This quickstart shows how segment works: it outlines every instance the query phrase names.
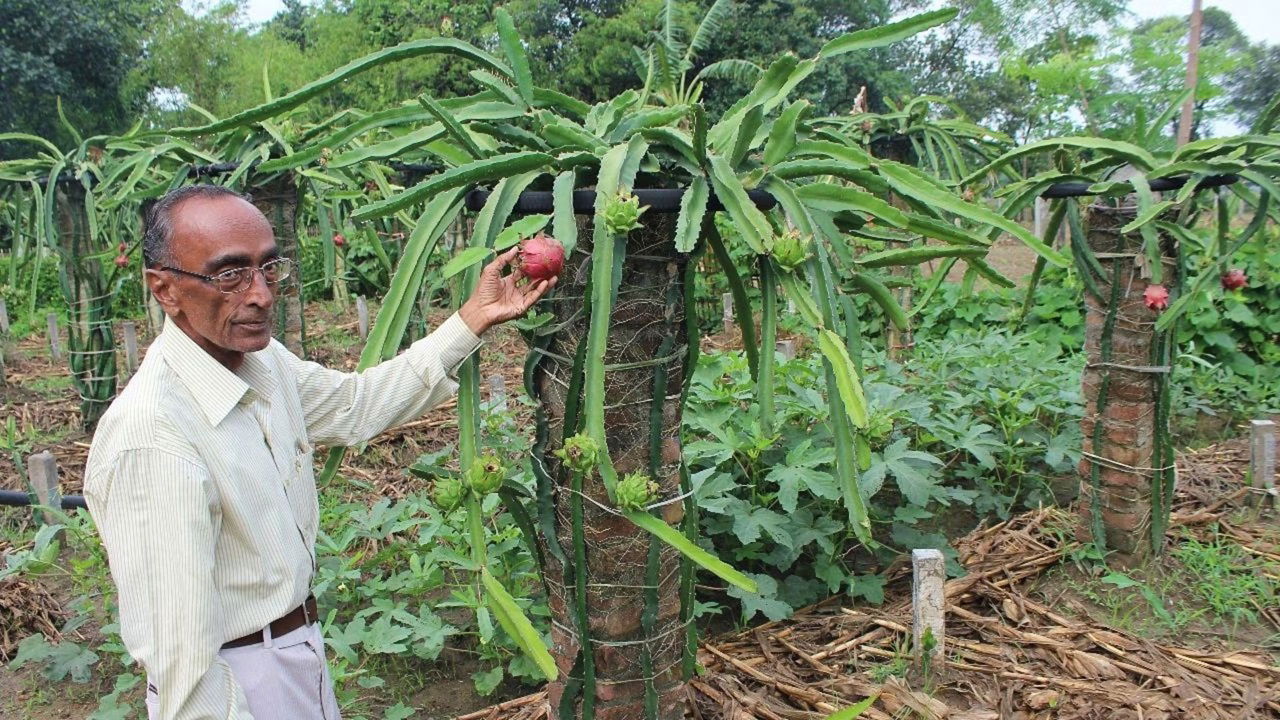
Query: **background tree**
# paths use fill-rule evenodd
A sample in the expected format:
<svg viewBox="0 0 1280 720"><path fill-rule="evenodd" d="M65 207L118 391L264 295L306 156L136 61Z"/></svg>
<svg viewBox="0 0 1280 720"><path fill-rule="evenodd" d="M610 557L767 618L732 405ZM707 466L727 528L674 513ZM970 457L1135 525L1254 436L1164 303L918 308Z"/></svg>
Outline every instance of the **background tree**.
<svg viewBox="0 0 1280 720"><path fill-rule="evenodd" d="M722 34L708 51L699 56L702 66L727 58L748 58L764 66L787 51L802 57L813 56L829 40L854 30L884 25L893 17L894 9L889 0L850 3L839 0L767 0L763 2L736 2L723 24L732 30ZM799 86L797 96L813 103L815 114L848 113L863 86L867 87L870 110L885 110L884 97L900 98L913 93L909 76L896 68L890 50L880 49L864 53L836 57L822 64ZM707 83L706 104L711 111L721 111L751 86L748 82L719 81ZM713 3L705 1L699 4L703 12Z"/></svg>
<svg viewBox="0 0 1280 720"><path fill-rule="evenodd" d="M35 0L8 0L0 5L0 98L0 131L26 132L50 139L60 147L74 144L76 140L58 117L57 99L61 99L63 113L72 126L85 135L125 131L140 107L148 88L128 82L129 69L143 55L147 29L164 7L177 5L176 0L69 0L52 4ZM12 157L13 147L0 147L0 159Z"/></svg>
<svg viewBox="0 0 1280 720"><path fill-rule="evenodd" d="M1185 89L1188 16L1168 16L1140 22L1129 35L1122 53L1129 78L1127 92L1118 107L1134 111L1120 114L1138 115L1141 107L1163 106L1181 97ZM1246 60L1250 44L1229 14L1217 8L1204 8L1191 139L1202 137L1204 124L1223 119L1233 119L1239 116L1230 101L1230 81Z"/></svg>
<svg viewBox="0 0 1280 720"><path fill-rule="evenodd" d="M1231 93L1230 104L1239 114L1240 121L1247 126L1252 126L1270 101L1280 92L1280 46L1259 43L1249 48L1245 60L1229 79Z"/></svg>

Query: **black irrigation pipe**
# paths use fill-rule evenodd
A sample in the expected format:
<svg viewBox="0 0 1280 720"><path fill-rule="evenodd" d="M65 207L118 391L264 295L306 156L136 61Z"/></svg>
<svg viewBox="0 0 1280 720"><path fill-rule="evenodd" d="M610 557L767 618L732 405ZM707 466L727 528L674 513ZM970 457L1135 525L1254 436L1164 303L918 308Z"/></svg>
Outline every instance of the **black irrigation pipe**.
<svg viewBox="0 0 1280 720"><path fill-rule="evenodd" d="M25 491L5 490L0 490L0 506L28 506L38 504L32 496ZM59 499L61 508L65 510L76 508L88 509L83 495L61 495Z"/></svg>
<svg viewBox="0 0 1280 720"><path fill-rule="evenodd" d="M680 189L638 189L634 191L641 203L657 213L677 213L685 190ZM549 191L524 191L520 196L513 211L518 213L553 212L553 193ZM1082 182L1062 182L1049 186L1040 196L1046 199L1090 196L1100 194L1090 189L1094 184ZM188 176L198 178L232 173L240 167L238 162L188 166ZM394 171L420 176L435 174L445 169L441 166L432 164L389 162ZM574 190L573 201L575 213L588 214L594 212L595 190ZM1240 180L1239 176L1232 174L1206 176L1197 183L1198 190L1234 184ZM1150 183L1150 191L1157 192L1181 189L1190 178L1184 177L1153 179ZM767 192L760 190L749 190L748 195L758 208L765 210L773 208L777 200ZM467 210L480 211L491 191L473 190L465 196ZM708 209L714 211L725 209L713 192L708 200ZM57 176L60 183L75 180L75 175L68 170ZM47 177L38 181L42 186L48 183Z"/></svg>
<svg viewBox="0 0 1280 720"><path fill-rule="evenodd" d="M1097 192L1090 191L1092 184L1081 182L1063 182L1052 185L1041 194L1042 198L1048 199L1097 195ZM1185 185L1189 178L1185 177L1159 178L1150 181L1150 191L1166 191L1180 189ZM1198 182L1197 188L1202 189L1223 186L1233 184L1240 180L1239 176L1231 174L1206 176Z"/></svg>
<svg viewBox="0 0 1280 720"><path fill-rule="evenodd" d="M234 173L239 167L239 162L226 162L204 165L193 165L188 167L188 177L198 178L203 177L210 177ZM446 169L441 166L432 164L392 162L388 164L396 171L420 175L427 175L440 172ZM64 183L76 180L76 176L70 171L65 171L59 174L57 182ZM48 177L36 181L41 185L47 185Z"/></svg>
<svg viewBox="0 0 1280 720"><path fill-rule="evenodd" d="M208 165L194 165L189 167L188 172L188 177L197 177L222 175L232 173L239 168L239 162L228 162Z"/></svg>
<svg viewBox="0 0 1280 720"><path fill-rule="evenodd" d="M642 205L657 213L671 214L678 213L685 190L681 189L637 189L633 191ZM553 191L526 191L521 193L512 212L523 214L528 213L552 212L554 208ZM592 214L595 209L596 192L592 190L574 190L573 195L574 212L578 214ZM482 210L492 191L474 190L465 195L465 203L468 210L475 211ZM747 195L759 209L767 210L776 206L776 198L762 190L750 190ZM707 209L715 211L725 208L713 192L708 199Z"/></svg>

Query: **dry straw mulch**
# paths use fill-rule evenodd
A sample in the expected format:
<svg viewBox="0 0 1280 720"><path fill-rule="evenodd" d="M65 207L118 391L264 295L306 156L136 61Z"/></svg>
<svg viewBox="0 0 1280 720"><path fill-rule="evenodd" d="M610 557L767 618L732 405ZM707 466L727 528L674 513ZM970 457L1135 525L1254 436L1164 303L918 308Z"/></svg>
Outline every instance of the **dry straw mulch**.
<svg viewBox="0 0 1280 720"><path fill-rule="evenodd" d="M916 717L956 720L1193 719L1280 718L1280 665L1266 652L1210 651L1181 647L1065 616L1034 597L1034 582L1078 546L1071 532L1075 519L1064 509L1040 509L971 533L955 545L967 576L947 582L947 667L874 682L872 669L905 658L910 639L909 568L903 563L890 570L892 600L876 608L848 608L832 600L807 609L790 618L703 643L698 660L708 671L691 682L690 716L710 720L802 720L822 718L874 694L879 699L861 716L875 720ZM1277 533L1262 525L1232 522L1247 493L1242 483L1248 450L1242 442L1230 442L1180 456L1180 486L1173 522L1176 532L1227 534L1253 555L1280 563ZM554 717L540 692L463 716L458 720L550 720ZM1280 611L1259 606L1260 616L1280 632Z"/></svg>
<svg viewBox="0 0 1280 720"><path fill-rule="evenodd" d="M42 633L51 639L60 637L59 628L68 616L48 590L36 581L20 577L12 576L0 579L0 665L11 661L20 642L31 634ZM0 561L13 550L6 541L0 539Z"/></svg>

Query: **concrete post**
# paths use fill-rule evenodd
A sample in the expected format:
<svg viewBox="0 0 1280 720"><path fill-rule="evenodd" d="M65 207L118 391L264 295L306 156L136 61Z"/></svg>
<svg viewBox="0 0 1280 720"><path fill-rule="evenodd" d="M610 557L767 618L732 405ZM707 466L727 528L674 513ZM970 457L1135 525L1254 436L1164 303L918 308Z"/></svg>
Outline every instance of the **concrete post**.
<svg viewBox="0 0 1280 720"><path fill-rule="evenodd" d="M0 335L7 335L10 330L10 321L8 316L6 303L3 297L0 297Z"/></svg>
<svg viewBox="0 0 1280 720"><path fill-rule="evenodd" d="M368 308L365 299L361 296L356 296L356 306L358 321L359 336L362 340L367 339L369 330L369 317Z"/></svg>
<svg viewBox="0 0 1280 720"><path fill-rule="evenodd" d="M489 376L487 380L489 388L490 398L490 403L496 403L505 397L506 393L505 379L502 375L494 374Z"/></svg>
<svg viewBox="0 0 1280 720"><path fill-rule="evenodd" d="M59 507L59 482L57 466L55 457L49 451L45 451L28 456L27 463L27 471L38 502L42 505L55 508Z"/></svg>
<svg viewBox="0 0 1280 720"><path fill-rule="evenodd" d="M129 374L133 374L137 370L138 364L138 342L136 324L132 321L122 321L122 332L125 354L125 361L126 369Z"/></svg>
<svg viewBox="0 0 1280 720"><path fill-rule="evenodd" d="M775 346L776 351L783 356L784 360L793 360L796 356L795 340L785 339L776 341Z"/></svg>
<svg viewBox="0 0 1280 720"><path fill-rule="evenodd" d="M725 332L729 332L735 326L733 297L731 293L724 293L722 296L723 318L723 323Z"/></svg>
<svg viewBox="0 0 1280 720"><path fill-rule="evenodd" d="M51 312L47 314L47 329L52 359L56 361L61 359L61 351L59 343L59 336L58 321L56 313Z"/></svg>
<svg viewBox="0 0 1280 720"><path fill-rule="evenodd" d="M944 587L946 576L944 555L937 549L916 549L912 551L913 581L912 607L913 611L913 651L918 662L926 657L926 634L932 644L927 653L936 668L945 660L945 602Z"/></svg>
<svg viewBox="0 0 1280 720"><path fill-rule="evenodd" d="M1033 227L1033 233L1037 238L1041 238L1044 234L1046 223L1048 202L1041 197L1037 197L1034 202Z"/></svg>
<svg viewBox="0 0 1280 720"><path fill-rule="evenodd" d="M1261 506L1275 506L1277 502L1275 479L1276 467L1276 423L1270 420L1252 420L1251 425L1250 452L1250 475L1252 488L1265 492L1266 496L1253 495Z"/></svg>

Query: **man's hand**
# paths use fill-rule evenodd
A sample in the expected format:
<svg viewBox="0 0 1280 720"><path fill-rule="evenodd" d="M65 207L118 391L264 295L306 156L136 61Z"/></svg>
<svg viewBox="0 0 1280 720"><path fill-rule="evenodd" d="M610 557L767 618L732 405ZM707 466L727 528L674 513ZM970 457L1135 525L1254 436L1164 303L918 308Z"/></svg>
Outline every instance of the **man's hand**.
<svg viewBox="0 0 1280 720"><path fill-rule="evenodd" d="M481 273L476 290L460 309L459 314L471 330L478 336L494 325L522 316L547 292L556 284L557 278L517 285L522 276L518 269L504 276L501 271L509 266L519 251L519 247L513 247L485 266Z"/></svg>

